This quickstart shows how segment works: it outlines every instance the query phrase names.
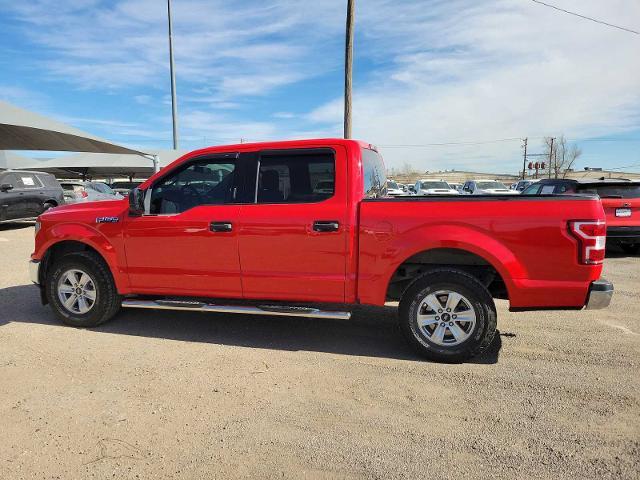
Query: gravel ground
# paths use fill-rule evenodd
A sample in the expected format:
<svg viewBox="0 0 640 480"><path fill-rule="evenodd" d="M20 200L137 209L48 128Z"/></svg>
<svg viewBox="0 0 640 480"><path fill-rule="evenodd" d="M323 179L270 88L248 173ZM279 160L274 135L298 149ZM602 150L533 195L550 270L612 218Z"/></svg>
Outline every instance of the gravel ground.
<svg viewBox="0 0 640 480"><path fill-rule="evenodd" d="M605 276L614 282L616 291L612 305L605 311L508 313L506 302L499 302L499 336L485 356L461 366L422 362L407 349L395 328L395 309L359 309L350 322L306 319L124 310L114 321L90 331L60 326L49 309L40 305L37 289L29 284L26 262L33 246L31 225L4 225L0 231L0 478L275 478L546 478L640 478L640 259L610 253L605 265Z"/></svg>

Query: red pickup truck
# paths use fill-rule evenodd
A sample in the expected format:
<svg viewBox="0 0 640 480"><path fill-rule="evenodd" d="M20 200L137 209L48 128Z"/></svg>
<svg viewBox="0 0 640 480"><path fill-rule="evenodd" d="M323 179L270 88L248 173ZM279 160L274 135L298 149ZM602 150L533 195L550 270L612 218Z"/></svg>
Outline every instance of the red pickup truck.
<svg viewBox="0 0 640 480"><path fill-rule="evenodd" d="M128 200L75 204L52 209L40 216L30 265L32 281L41 287L43 303L49 303L63 322L76 327L94 327L112 318L121 307L348 319L351 304L383 305L388 301L399 301L399 326L411 345L430 360L459 362L479 353L492 342L496 328L495 298L508 299L511 310L602 308L608 306L614 287L600 278L604 253L606 228L603 207L596 196L441 196L388 198L385 194L386 178L382 158L372 145L352 140L326 139L219 146L195 151L177 160L131 192Z"/></svg>

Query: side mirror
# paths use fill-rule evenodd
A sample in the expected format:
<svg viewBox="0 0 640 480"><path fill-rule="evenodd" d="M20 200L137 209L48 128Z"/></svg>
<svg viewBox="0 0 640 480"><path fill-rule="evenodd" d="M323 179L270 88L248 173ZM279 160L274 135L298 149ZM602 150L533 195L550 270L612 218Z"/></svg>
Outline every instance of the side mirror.
<svg viewBox="0 0 640 480"><path fill-rule="evenodd" d="M0 185L0 191L5 192L6 192L13 189L14 188L12 184L5 183Z"/></svg>
<svg viewBox="0 0 640 480"><path fill-rule="evenodd" d="M142 216L144 213L144 200L145 192L137 188L133 188L129 193L129 214L132 216Z"/></svg>

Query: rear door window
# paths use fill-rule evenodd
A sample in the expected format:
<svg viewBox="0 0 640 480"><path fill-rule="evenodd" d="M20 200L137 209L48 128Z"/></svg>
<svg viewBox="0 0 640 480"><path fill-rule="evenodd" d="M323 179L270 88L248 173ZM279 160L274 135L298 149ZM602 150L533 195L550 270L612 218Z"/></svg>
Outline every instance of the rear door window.
<svg viewBox="0 0 640 480"><path fill-rule="evenodd" d="M22 188L29 189L33 189L42 188L42 184L38 178L33 174L18 173L18 175L21 185L22 183Z"/></svg>
<svg viewBox="0 0 640 480"><path fill-rule="evenodd" d="M255 197L257 203L311 203L320 202L333 197L335 190L335 155L332 151L322 152L311 152L272 153L267 151L261 153L259 162L257 187Z"/></svg>

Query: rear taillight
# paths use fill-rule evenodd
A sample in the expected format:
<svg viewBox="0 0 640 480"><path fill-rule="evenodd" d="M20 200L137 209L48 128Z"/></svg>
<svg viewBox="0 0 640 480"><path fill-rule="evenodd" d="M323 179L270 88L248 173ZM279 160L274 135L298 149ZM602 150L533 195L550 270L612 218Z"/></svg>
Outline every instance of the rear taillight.
<svg viewBox="0 0 640 480"><path fill-rule="evenodd" d="M88 197L88 193L84 190L83 189L80 193L79 197L86 198Z"/></svg>
<svg viewBox="0 0 640 480"><path fill-rule="evenodd" d="M580 252L580 262L583 264L601 264L605 257L606 231L606 223L602 221L569 221L569 231L578 241Z"/></svg>

